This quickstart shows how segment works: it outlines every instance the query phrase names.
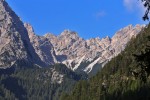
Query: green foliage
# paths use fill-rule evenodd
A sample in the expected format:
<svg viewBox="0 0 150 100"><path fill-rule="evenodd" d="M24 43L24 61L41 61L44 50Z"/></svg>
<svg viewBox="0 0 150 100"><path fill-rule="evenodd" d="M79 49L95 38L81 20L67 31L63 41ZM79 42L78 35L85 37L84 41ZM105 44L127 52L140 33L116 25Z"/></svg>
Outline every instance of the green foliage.
<svg viewBox="0 0 150 100"><path fill-rule="evenodd" d="M53 66L52 66L49 68L31 68L21 69L23 68L16 69L12 71L12 69L2 70L0 70L0 100L58 100L58 96L59 98L60 96L63 90L64 91L67 93L70 91L72 87L76 82L77 81L81 79L81 75L76 74L67 68L65 65L61 64L57 64ZM52 68L56 70L55 71L59 72L59 73L64 75L63 82L60 84L54 81L54 83L51 79L52 75Z"/></svg>
<svg viewBox="0 0 150 100"><path fill-rule="evenodd" d="M149 47L150 44L148 45L144 48L144 51L141 51L141 53L137 55L138 54L133 55L135 56L135 60L138 62L137 65L137 70L133 71L133 73L134 73L136 77L140 77L141 80L146 83L147 81L148 76L149 78L150 72L150 60L149 62L150 58L150 45Z"/></svg>
<svg viewBox="0 0 150 100"><path fill-rule="evenodd" d="M137 77L136 78L132 71L137 71L141 72L142 70L142 65L138 65L140 63L144 64L145 68L150 68L149 62L150 60L150 54L148 53L150 49L146 49L148 48L146 47L150 45L150 40L148 39L150 36L150 25L141 31L141 32L136 38L132 38L131 40L126 47L126 49L117 56L107 63L104 68L93 77L91 78L87 81L82 81L78 82L73 90L70 94L66 94L59 99L62 100L150 100L150 82L149 75L145 77L147 81L145 84L142 79L143 78ZM141 56L142 56L141 52L143 52L144 56L144 57L141 61ZM149 74L149 70L145 69L145 73ZM135 55L138 55L139 58L136 58Z"/></svg>

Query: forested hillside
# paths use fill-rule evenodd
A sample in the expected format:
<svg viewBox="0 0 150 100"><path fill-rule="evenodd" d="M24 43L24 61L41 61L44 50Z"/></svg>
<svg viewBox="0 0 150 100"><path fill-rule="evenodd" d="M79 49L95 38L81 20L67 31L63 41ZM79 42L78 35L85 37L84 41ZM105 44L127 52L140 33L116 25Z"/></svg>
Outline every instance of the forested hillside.
<svg viewBox="0 0 150 100"><path fill-rule="evenodd" d="M58 100L58 96L59 97L61 92L64 91L70 91L71 87L75 84L75 82L81 79L86 78L86 76L82 76L77 74L73 72L64 65L62 64L57 64L53 66L52 66L49 68L19 68L14 70L12 69L8 69L0 70L0 100Z"/></svg>
<svg viewBox="0 0 150 100"><path fill-rule="evenodd" d="M90 79L87 81L81 81L76 84L73 90L70 94L63 93L60 99L63 100L150 100L150 81L149 77L150 69L150 25L141 31L141 32L136 38L132 38L132 39L128 44L125 50L118 55L118 56L114 58L106 64L104 68L95 76Z"/></svg>

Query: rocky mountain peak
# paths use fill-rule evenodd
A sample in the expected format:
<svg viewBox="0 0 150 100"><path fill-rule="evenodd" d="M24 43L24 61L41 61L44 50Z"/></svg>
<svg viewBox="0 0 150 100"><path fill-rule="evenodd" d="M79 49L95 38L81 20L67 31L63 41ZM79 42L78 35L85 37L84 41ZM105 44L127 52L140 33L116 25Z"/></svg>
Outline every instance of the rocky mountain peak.
<svg viewBox="0 0 150 100"><path fill-rule="evenodd" d="M102 38L102 40L111 41L111 38L108 36L104 37L106 38Z"/></svg>
<svg viewBox="0 0 150 100"><path fill-rule="evenodd" d="M94 39L99 40L100 40L100 37L97 37Z"/></svg>
<svg viewBox="0 0 150 100"><path fill-rule="evenodd" d="M124 27L129 29L129 30L133 28L134 26L131 24L126 27Z"/></svg>
<svg viewBox="0 0 150 100"><path fill-rule="evenodd" d="M145 25L136 25L134 26L130 25L128 26L124 28L123 28L117 32L116 33L112 38L112 42L111 45L114 49L115 50L115 54L113 55L116 55L120 53L121 51L125 49L126 45L130 40L132 38L137 36L144 26Z"/></svg>
<svg viewBox="0 0 150 100"><path fill-rule="evenodd" d="M47 65L44 66L53 65L55 63L57 63L57 60L53 46L49 40L48 41L48 37L52 37L55 35L50 34L44 35L46 36L39 36L34 33L34 31L33 27L29 24L25 23L24 26L25 26L27 30L29 35L30 41L36 52L42 61Z"/></svg>
<svg viewBox="0 0 150 100"><path fill-rule="evenodd" d="M41 66L45 64L43 63L35 52L35 51L32 46L29 39L28 33L22 22L18 16L12 10L5 1L6 0L0 0L0 68L8 68L12 66L22 66L26 67L29 66L33 66L33 64L38 64L36 65Z"/></svg>
<svg viewBox="0 0 150 100"><path fill-rule="evenodd" d="M29 30L27 31L34 32L34 30L32 26L30 26L32 25L28 23L24 23L24 26Z"/></svg>
<svg viewBox="0 0 150 100"><path fill-rule="evenodd" d="M28 32L29 38L31 38L35 35L33 27L28 23L24 23L24 25Z"/></svg>
<svg viewBox="0 0 150 100"><path fill-rule="evenodd" d="M121 29L117 32L115 34L112 38L113 42L115 40L119 40L124 37L127 37L129 35L131 37L134 35L140 33L138 32L142 30L141 29L145 26L143 25L136 25L134 26L130 25L126 27Z"/></svg>
<svg viewBox="0 0 150 100"><path fill-rule="evenodd" d="M111 42L111 38L108 36L104 37L106 38L102 38L101 42L108 46L108 44L109 46Z"/></svg>
<svg viewBox="0 0 150 100"><path fill-rule="evenodd" d="M78 36L78 35L75 31L65 30L58 36L61 37L66 37L70 38L68 37L73 38L77 38Z"/></svg>
<svg viewBox="0 0 150 100"><path fill-rule="evenodd" d="M47 33L43 36L47 38L56 37L54 38L58 37L54 35L55 34L49 33Z"/></svg>
<svg viewBox="0 0 150 100"><path fill-rule="evenodd" d="M144 28L145 25L136 24L135 27L139 27L143 26Z"/></svg>

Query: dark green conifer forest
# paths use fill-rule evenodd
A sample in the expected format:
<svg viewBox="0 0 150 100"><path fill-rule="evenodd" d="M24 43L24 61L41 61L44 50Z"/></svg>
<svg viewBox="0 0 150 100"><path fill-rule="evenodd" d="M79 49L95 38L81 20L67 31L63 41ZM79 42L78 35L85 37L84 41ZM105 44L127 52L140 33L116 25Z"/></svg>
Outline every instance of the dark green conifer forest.
<svg viewBox="0 0 150 100"><path fill-rule="evenodd" d="M71 87L79 80L86 77L86 76L79 75L73 72L64 65L62 64L57 64L53 66L52 66L49 68L19 68L14 70L12 69L8 69L0 70L0 100L59 100L60 95L62 91L66 91L67 92L71 91ZM53 73L51 69L52 68L53 68L60 74L64 75L63 82L60 84L56 82L51 80L52 74Z"/></svg>

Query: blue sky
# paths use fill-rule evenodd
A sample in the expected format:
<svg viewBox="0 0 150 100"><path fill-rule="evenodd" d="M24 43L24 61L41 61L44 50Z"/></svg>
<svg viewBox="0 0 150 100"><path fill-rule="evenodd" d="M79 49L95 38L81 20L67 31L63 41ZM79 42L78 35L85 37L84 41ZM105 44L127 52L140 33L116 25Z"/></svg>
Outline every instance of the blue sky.
<svg viewBox="0 0 150 100"><path fill-rule="evenodd" d="M141 4L138 0L6 0L11 7L24 22L28 22L29 23L34 27L35 33L39 35L43 35L48 32L58 35L59 34L65 29L69 29L70 30L75 31L83 38L87 39L97 37L104 38L102 37L108 36L112 37L115 33L117 30L130 24L140 24L147 23L142 20L142 18L144 11Z"/></svg>

